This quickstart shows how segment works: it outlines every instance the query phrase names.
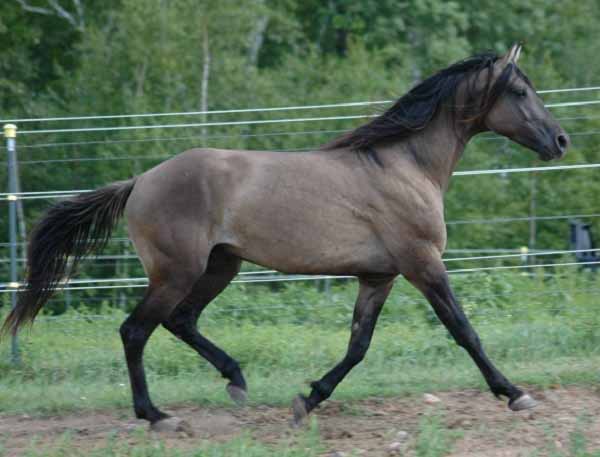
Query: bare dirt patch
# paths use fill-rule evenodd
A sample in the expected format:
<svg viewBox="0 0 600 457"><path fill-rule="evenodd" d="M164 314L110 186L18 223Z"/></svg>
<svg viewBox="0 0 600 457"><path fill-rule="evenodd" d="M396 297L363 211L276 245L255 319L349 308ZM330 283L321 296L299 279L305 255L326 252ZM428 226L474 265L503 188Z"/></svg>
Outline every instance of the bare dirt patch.
<svg viewBox="0 0 600 457"><path fill-rule="evenodd" d="M414 455L420 422L423 416L438 412L446 428L456 432L456 438L449 452L454 457L504 457L536 455L547 455L551 449L565 450L569 447L570 434L579 429L585 431L590 450L600 449L600 394L593 388L570 387L531 392L539 402L537 409L516 413L508 410L504 401L497 401L488 392L470 391L435 393L441 401L430 405L421 396L398 398L378 398L353 402L329 401L317 413L320 434L328 455L358 454L367 456ZM105 445L107 438L116 435L118 439L133 444L140 438L136 430L148 428L145 422L131 419L129 409L105 412L87 412L42 418L23 415L0 415L0 434L8 456L19 455L29 448L35 438L35 448L52 447L64 433L70 433L72 445L89 450ZM188 421L194 432L193 438L181 433L154 434L169 446L184 449L194 448L203 440L224 442L245 433L262 442L275 444L292 441L297 432L289 426L291 414L289 408L259 406L240 408L213 408L182 406L170 408L169 412ZM390 445L396 441L402 446L396 451L390 450Z"/></svg>

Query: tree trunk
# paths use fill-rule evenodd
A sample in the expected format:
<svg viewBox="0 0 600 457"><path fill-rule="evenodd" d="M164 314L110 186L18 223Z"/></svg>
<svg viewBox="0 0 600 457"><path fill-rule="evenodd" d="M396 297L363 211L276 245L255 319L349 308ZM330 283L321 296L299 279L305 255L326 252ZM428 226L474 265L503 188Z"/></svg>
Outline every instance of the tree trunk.
<svg viewBox="0 0 600 457"><path fill-rule="evenodd" d="M203 70L201 84L201 89L200 110L204 112L208 110L208 88L210 73L211 56L209 42L208 25L204 22L203 33ZM202 127L203 146L206 146L206 127ZM202 116L202 121L204 124L207 120L207 116L205 112Z"/></svg>
<svg viewBox="0 0 600 457"><path fill-rule="evenodd" d="M46 0L50 7L43 7L31 5L25 0L16 0L23 10L32 13L59 17L67 21L72 27L81 32L85 31L85 20L84 9L81 0L72 0L75 11L71 13L62 7L58 0Z"/></svg>
<svg viewBox="0 0 600 457"><path fill-rule="evenodd" d="M148 60L147 56L144 58L142 63L137 65L135 73L136 87L136 96L138 99L142 97L144 93L144 88L146 77L147 72Z"/></svg>
<svg viewBox="0 0 600 457"><path fill-rule="evenodd" d="M251 35L248 52L248 63L250 67L256 67L258 63L258 60L261 48L264 41L264 37L267 26L269 21L269 16L265 15L258 18L255 29Z"/></svg>
<svg viewBox="0 0 600 457"><path fill-rule="evenodd" d="M415 57L419 53L418 49L420 41L419 36L412 30L408 32L408 40L413 50L411 62L411 74L413 82L413 85L417 85L421 81L422 77L422 73L419 67L417 59Z"/></svg>

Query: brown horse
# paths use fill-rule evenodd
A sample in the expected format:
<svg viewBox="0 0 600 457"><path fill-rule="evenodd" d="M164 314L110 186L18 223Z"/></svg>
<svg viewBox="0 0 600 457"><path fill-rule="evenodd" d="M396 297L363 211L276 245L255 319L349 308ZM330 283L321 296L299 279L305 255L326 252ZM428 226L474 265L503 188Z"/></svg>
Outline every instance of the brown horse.
<svg viewBox="0 0 600 457"><path fill-rule="evenodd" d="M54 205L34 229L29 247L27 284L3 328L15 332L25 322L32 321L62 279L70 275L81 258L104 246L118 217L124 212L130 235L150 282L145 296L120 328L130 377L135 414L159 428L178 428L182 422L159 411L150 400L141 356L148 337L161 324L215 366L230 381L226 388L235 402L244 402L247 387L238 363L199 333L195 325L201 312L237 275L242 259L287 273L357 275L360 284L346 356L330 371L313 384L309 397L299 395L292 404L297 422L333 393L334 389L367 352L378 316L397 275L401 275L422 292L452 336L471 355L495 396L505 396L512 411L533 407L536 402L512 383L492 364L451 290L442 257L446 244L443 200L451 175L469 139L480 132L495 131L537 152L543 161L564 156L570 139L546 109L526 76L516 67L521 47L515 44L503 58L492 54L476 55L448 67L413 88L382 115L316 151L296 153L191 149L128 181L113 184Z"/></svg>

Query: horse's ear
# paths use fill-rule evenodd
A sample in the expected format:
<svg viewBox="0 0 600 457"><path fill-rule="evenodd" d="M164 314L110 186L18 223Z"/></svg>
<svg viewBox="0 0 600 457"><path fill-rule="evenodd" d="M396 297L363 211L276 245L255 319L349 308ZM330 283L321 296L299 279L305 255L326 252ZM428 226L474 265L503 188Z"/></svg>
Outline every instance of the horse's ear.
<svg viewBox="0 0 600 457"><path fill-rule="evenodd" d="M515 43L506 54L502 57L501 61L503 66L512 63L516 65L520 56L522 45L519 43Z"/></svg>

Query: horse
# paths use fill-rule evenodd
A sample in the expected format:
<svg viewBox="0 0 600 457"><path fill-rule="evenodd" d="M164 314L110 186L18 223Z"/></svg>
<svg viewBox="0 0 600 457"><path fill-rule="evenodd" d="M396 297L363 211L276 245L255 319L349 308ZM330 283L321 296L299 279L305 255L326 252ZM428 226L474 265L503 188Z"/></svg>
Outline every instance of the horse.
<svg viewBox="0 0 600 457"><path fill-rule="evenodd" d="M454 63L418 84L377 117L315 150L290 153L212 149L193 149L180 153L138 176L59 202L50 208L31 232L27 261L27 279L16 306L4 321L3 331L16 333L23 324L31 322L54 291L74 272L82 259L105 246L119 217L125 216L129 234L149 281L145 295L120 327L136 416L157 429L177 430L185 425L185 420L165 414L151 402L141 356L149 336L160 325L194 349L229 381L226 388L232 400L243 405L247 395L247 385L238 362L197 331L197 322L202 311L236 276L243 260L286 273L357 276L359 285L347 351L339 363L317 381L311 382L309 395L298 394L292 401L293 420L298 424L323 401L331 396L338 383L365 357L382 307L397 276L402 276L424 295L457 344L469 353L495 397L507 397L510 410L517 411L536 406L535 399L509 381L491 361L452 291L442 257L447 239L444 217L444 196L454 169L471 137L491 130L536 152L543 161L562 158L570 145L569 137L544 106L527 76L517 66L522 47L515 43L505 55L485 52Z"/></svg>

